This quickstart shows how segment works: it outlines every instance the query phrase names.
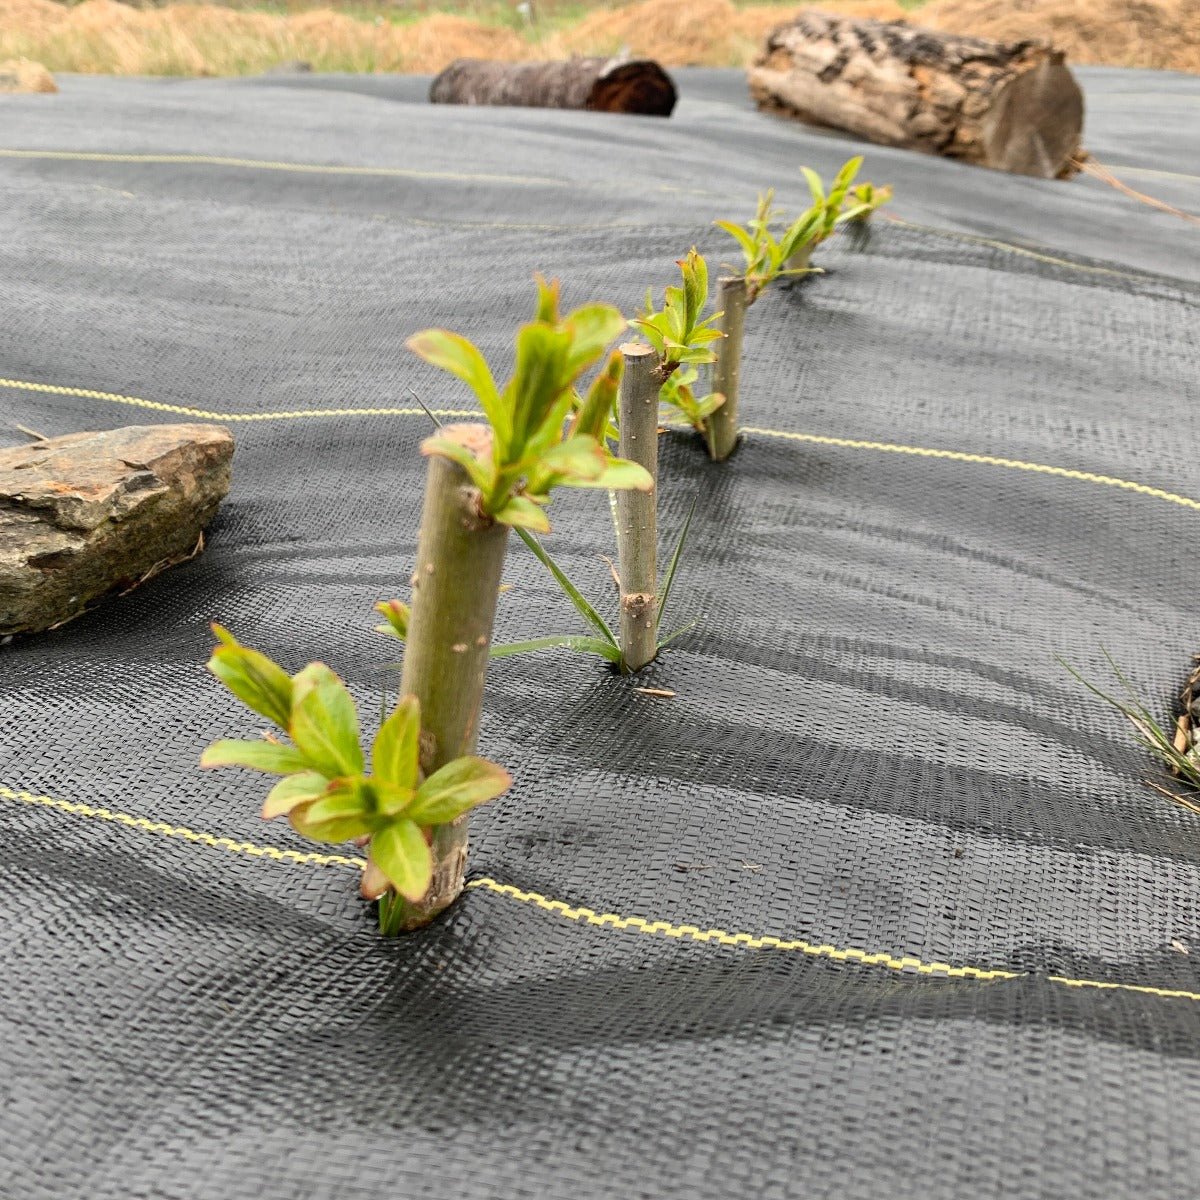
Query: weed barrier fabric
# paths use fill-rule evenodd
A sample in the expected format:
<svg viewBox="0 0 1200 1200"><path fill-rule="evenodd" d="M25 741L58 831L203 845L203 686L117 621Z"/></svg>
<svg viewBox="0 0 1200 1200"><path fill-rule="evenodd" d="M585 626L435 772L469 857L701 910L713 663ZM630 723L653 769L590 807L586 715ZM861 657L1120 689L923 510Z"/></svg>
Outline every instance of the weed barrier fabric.
<svg viewBox="0 0 1200 1200"><path fill-rule="evenodd" d="M1140 785L1149 767L1124 730L1054 660L1104 678L1103 646L1163 709L1195 652L1199 258L1194 228L1088 179L1050 184L867 147L866 176L896 185L895 221L821 248L825 277L768 294L750 312L742 389L748 440L722 469L682 433L662 439L663 539L701 496L675 592L676 617L702 623L637 680L564 652L496 662L489 679L480 750L513 770L515 788L472 820L471 890L426 933L384 943L356 892L354 849L313 846L258 818L258 777L195 767L208 739L251 734L255 723L203 670L213 618L294 668L318 656L346 675L370 724L393 647L371 632L374 601L403 593L414 553L426 431L407 389L441 410L467 407L467 394L400 349L411 331L441 323L475 337L502 369L512 331L531 311L533 270L562 276L568 301L610 300L630 311L694 241L717 261L731 252L708 222L749 213L758 186L802 202L801 161L827 173L860 146L753 114L736 74L685 71L673 120L425 106L422 80L122 81L65 77L58 97L6 98L0 108L0 438L218 415L238 437L233 487L203 555L65 628L1 651L0 770L0 1194L16 1198L701 1197L1180 1197L1200 1172L1200 824ZM1089 146L1131 183L1187 208L1200 79L1085 69ZM607 596L611 522L603 500L578 493L554 500L552 551L592 596ZM533 558L513 546L497 640L583 630Z"/></svg>

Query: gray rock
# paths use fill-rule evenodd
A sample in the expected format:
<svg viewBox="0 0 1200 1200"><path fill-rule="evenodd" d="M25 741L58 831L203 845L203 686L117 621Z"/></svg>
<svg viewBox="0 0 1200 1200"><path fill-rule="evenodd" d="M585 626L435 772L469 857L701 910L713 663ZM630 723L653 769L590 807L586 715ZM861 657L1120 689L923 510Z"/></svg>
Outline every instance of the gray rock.
<svg viewBox="0 0 1200 1200"><path fill-rule="evenodd" d="M229 488L234 443L229 430L215 424L132 426L98 433L79 433L0 450L0 636L44 630L66 622L110 592L125 590L166 566L190 557L201 543L201 535Z"/></svg>

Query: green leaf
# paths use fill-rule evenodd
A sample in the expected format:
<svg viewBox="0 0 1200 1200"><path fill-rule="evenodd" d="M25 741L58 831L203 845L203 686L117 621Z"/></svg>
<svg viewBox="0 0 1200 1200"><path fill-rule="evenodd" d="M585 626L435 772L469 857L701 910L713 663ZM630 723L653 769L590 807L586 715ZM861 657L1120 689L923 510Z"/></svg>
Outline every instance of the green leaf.
<svg viewBox="0 0 1200 1200"><path fill-rule="evenodd" d="M720 393L711 393L695 403L694 412L695 417L702 420L709 416L725 403L725 396Z"/></svg>
<svg viewBox="0 0 1200 1200"><path fill-rule="evenodd" d="M339 680L337 675L326 664L319 662L313 662L308 664L292 677L293 697L293 710L303 697L320 684L336 684Z"/></svg>
<svg viewBox="0 0 1200 1200"><path fill-rule="evenodd" d="M654 486L654 479L644 467L629 460L609 458L599 476L589 480L563 480L564 486L584 488L602 488L612 490L628 490L651 491Z"/></svg>
<svg viewBox="0 0 1200 1200"><path fill-rule="evenodd" d="M565 320L571 335L570 352L567 363L572 382L584 370L602 356L605 350L626 329L627 321L615 307L603 304L589 304L573 311Z"/></svg>
<svg viewBox="0 0 1200 1200"><path fill-rule="evenodd" d="M238 644L226 630L214 625L214 631L222 642L213 652L207 665L211 673L248 707L283 728L287 728L292 702L292 683L287 673L267 656Z"/></svg>
<svg viewBox="0 0 1200 1200"><path fill-rule="evenodd" d="M494 480L494 467L492 463L483 462L467 447L460 442L439 434L433 434L421 443L421 453L426 456L436 455L447 458L456 463L465 471L473 484L485 494L490 490Z"/></svg>
<svg viewBox="0 0 1200 1200"><path fill-rule="evenodd" d="M293 807L288 815L293 827L301 834L314 840L330 843L339 843L368 835L379 826L380 820L374 810L374 795L366 781L361 778L336 780L318 800Z"/></svg>
<svg viewBox="0 0 1200 1200"><path fill-rule="evenodd" d="M412 802L416 793L416 787L400 787L387 782L377 777L372 777L370 782L375 794L378 812L387 817L395 817L404 812Z"/></svg>
<svg viewBox="0 0 1200 1200"><path fill-rule="evenodd" d="M293 741L315 769L330 777L359 775L363 769L363 756L360 744L356 709L352 698L340 679L330 671L328 677L323 677L294 704L289 731Z"/></svg>
<svg viewBox="0 0 1200 1200"><path fill-rule="evenodd" d="M503 507L491 515L495 521L516 528L522 533L527 529L545 533L550 531L550 524L543 510L529 498L522 496L514 496L509 499Z"/></svg>
<svg viewBox="0 0 1200 1200"><path fill-rule="evenodd" d="M603 369L596 377L578 411L572 431L573 435L586 435L601 440L604 436L617 399L623 374L624 360L620 350L614 350Z"/></svg>
<svg viewBox="0 0 1200 1200"><path fill-rule="evenodd" d="M556 329L544 324L532 324L521 327L516 337L516 365L514 375L505 392L505 398L512 410L513 435L507 456L501 462L514 461L524 456L527 443L540 429L564 390L569 386L573 378L569 371L568 360L571 347L571 336L568 330Z"/></svg>
<svg viewBox="0 0 1200 1200"><path fill-rule="evenodd" d="M287 775L310 770L312 765L301 751L293 747L267 741L222 740L211 744L203 751L200 762L201 767L210 768L226 766L239 766L274 774Z"/></svg>
<svg viewBox="0 0 1200 1200"><path fill-rule="evenodd" d="M305 771L284 778L272 788L263 806L262 817L268 820L288 813L299 804L315 801L328 789L329 781L317 772Z"/></svg>
<svg viewBox="0 0 1200 1200"><path fill-rule="evenodd" d="M656 619L656 627L660 624L667 609L667 604L677 569L680 562L692 520L698 503L699 492L694 498L684 522L665 576L660 588L660 595Z"/></svg>
<svg viewBox="0 0 1200 1200"><path fill-rule="evenodd" d="M543 472L566 484L596 480L605 471L607 454L595 438L584 435L577 435L558 444L542 455L538 463L539 472Z"/></svg>
<svg viewBox="0 0 1200 1200"><path fill-rule="evenodd" d="M447 371L467 383L478 399L481 407L492 426L498 447L507 446L512 431L510 415L502 400L491 372L481 352L468 340L460 335L441 329L428 329L412 336L406 344L414 352L432 365Z"/></svg>
<svg viewBox="0 0 1200 1200"><path fill-rule="evenodd" d="M828 199L831 206L835 208L839 207L864 161L862 156L855 156L850 159L840 168L831 185Z"/></svg>
<svg viewBox="0 0 1200 1200"><path fill-rule="evenodd" d="M713 223L736 240L742 250L748 266L753 264L757 256L757 249L756 240L750 231L729 221L718 220Z"/></svg>
<svg viewBox="0 0 1200 1200"><path fill-rule="evenodd" d="M389 880L368 855L360 885L360 895L367 900L378 900L380 932L385 936L394 936L400 932L397 919L402 911L403 905L401 900L392 889Z"/></svg>
<svg viewBox="0 0 1200 1200"><path fill-rule="evenodd" d="M380 829L371 839L370 859L383 873L397 892L413 903L419 902L427 893L432 881L433 866L430 848L423 832L415 822L409 819L402 818Z"/></svg>
<svg viewBox="0 0 1200 1200"><path fill-rule="evenodd" d="M707 263L693 245L686 258L679 263L684 282L686 324L688 329L693 329L707 300L708 288L708 276Z"/></svg>
<svg viewBox="0 0 1200 1200"><path fill-rule="evenodd" d="M800 169L808 184L815 205L823 207L826 199L822 181L818 173L806 166L802 166Z"/></svg>
<svg viewBox="0 0 1200 1200"><path fill-rule="evenodd" d="M560 282L556 279L548 281L539 272L534 278L538 291L534 320L552 325L559 323Z"/></svg>
<svg viewBox="0 0 1200 1200"><path fill-rule="evenodd" d="M516 531L528 547L549 571L580 614L611 645L618 646L618 640L600 614L592 607L536 538L521 528Z"/></svg>
<svg viewBox="0 0 1200 1200"><path fill-rule="evenodd" d="M658 315L635 318L629 323L642 334L661 358L665 358L667 354L667 342L666 335L660 324L665 324Z"/></svg>
<svg viewBox="0 0 1200 1200"><path fill-rule="evenodd" d="M415 798L405 815L423 827L448 823L474 808L502 794L511 787L512 779L503 768L480 757L464 756L450 762L431 775L419 788Z"/></svg>
<svg viewBox="0 0 1200 1200"><path fill-rule="evenodd" d="M700 623L698 618L678 628L661 640L657 642L656 649L660 651L669 645L682 635L694 628Z"/></svg>
<svg viewBox="0 0 1200 1200"><path fill-rule="evenodd" d="M411 613L408 605L398 600L394 600L378 602L374 607L376 612L381 613L386 619L387 624L375 626L376 631L394 636L400 640L406 640Z"/></svg>
<svg viewBox="0 0 1200 1200"><path fill-rule="evenodd" d="M393 712L378 730L372 749L372 765L374 774L386 782L400 788L412 789L417 786L419 771L420 733L420 705L416 696L408 695L401 699Z"/></svg>
<svg viewBox="0 0 1200 1200"><path fill-rule="evenodd" d="M493 658L504 658L551 648L565 648L578 652L595 654L613 663L619 663L621 655L618 648L606 640L582 635L552 635L545 637L491 647L490 655Z"/></svg>

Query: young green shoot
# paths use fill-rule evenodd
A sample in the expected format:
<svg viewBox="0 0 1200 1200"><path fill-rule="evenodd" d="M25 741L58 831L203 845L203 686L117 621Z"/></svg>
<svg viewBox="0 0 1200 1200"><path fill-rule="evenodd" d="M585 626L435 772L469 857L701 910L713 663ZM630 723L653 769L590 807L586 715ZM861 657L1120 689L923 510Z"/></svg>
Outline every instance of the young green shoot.
<svg viewBox="0 0 1200 1200"><path fill-rule="evenodd" d="M668 380L680 366L710 363L717 357L711 345L721 339L721 332L714 325L721 313L703 319L702 314L707 303L709 286L707 262L693 246L684 259L676 261L681 270L682 287L666 286L663 307L655 310L652 289L648 289L642 314L629 323L647 339L659 357L655 372L659 384Z"/></svg>
<svg viewBox="0 0 1200 1200"><path fill-rule="evenodd" d="M711 392L703 396L696 396L696 386L700 373L694 368L685 368L677 371L664 383L660 392L660 403L681 417L698 432L704 433L707 418L725 401L720 393Z"/></svg>
<svg viewBox="0 0 1200 1200"><path fill-rule="evenodd" d="M380 901L381 925L389 934L425 925L460 894L465 874L468 809L497 793L502 773L474 757L497 598L510 528L549 530L544 510L556 486L611 489L653 488L653 479L642 467L613 457L604 438L624 363L619 353L611 355L582 399L574 387L585 371L597 364L627 323L615 308L594 303L560 316L558 285L539 279L535 318L516 334L516 366L511 380L501 391L480 351L465 338L444 330L425 330L407 343L418 355L469 384L490 423L443 426L422 444L428 467L410 609L399 602L385 606L389 629L402 630L406 643L397 713L385 721L379 737L404 742L405 764L380 767L378 738L372 772L366 773L353 704L340 680L318 663L293 679L225 634L212 662L216 673L289 734L295 745L225 743L209 749L206 765L255 765L292 777L271 802L304 834L325 839L370 838L370 861L363 886Z"/></svg>
<svg viewBox="0 0 1200 1200"><path fill-rule="evenodd" d="M657 377L661 382L659 402L680 413L696 430L703 432L706 420L725 400L717 390L698 400L692 386L698 378L698 366L714 363L718 357L718 345L724 337L720 323L725 314L719 311L703 321L700 316L707 304L709 287L708 264L693 246L684 259L678 260L683 282L683 288L667 287L665 309L653 312L652 297L648 294L644 316L630 323L646 336L658 355ZM678 337L669 345L662 333L664 326L677 331Z"/></svg>
<svg viewBox="0 0 1200 1200"><path fill-rule="evenodd" d="M720 279L721 331L723 335L714 372L712 395L725 398L701 420L711 459L722 462L736 449L741 351L746 309L774 282L820 271L810 265L812 249L831 235L838 224L865 216L890 196L890 189L875 190L868 183L859 187L872 189L860 198L850 192L863 160L857 156L844 163L827 190L818 174L807 167L802 168L812 196L812 205L795 217L777 237L773 229L778 221L772 189L760 196L754 217L744 226L726 220L714 223L736 241L744 259L739 272Z"/></svg>
<svg viewBox="0 0 1200 1200"><path fill-rule="evenodd" d="M550 525L543 511L555 486L648 490L654 483L640 466L612 457L603 439L621 376L622 358L615 350L581 402L574 384L625 328L626 321L614 307L600 304L585 305L564 317L559 316L559 285L539 278L536 318L517 333L515 373L501 392L480 350L465 338L445 330L431 329L414 335L407 344L419 357L468 383L492 429L486 448L477 440L469 445L441 430L422 443L422 453L448 458L460 467L478 493L476 507L481 519L548 533Z"/></svg>
<svg viewBox="0 0 1200 1200"><path fill-rule="evenodd" d="M500 766L474 756L459 756L426 775L420 767L421 715L418 699L405 695L377 731L368 757L363 747L355 703L343 681L328 667L316 661L292 676L267 656L242 645L226 629L213 625L218 642L207 667L235 696L281 731L256 740L225 740L212 743L201 756L202 767L243 767L280 777L267 795L261 812L265 820L285 816L300 835L321 843L365 842L368 855L360 890L365 899L378 900L381 931L393 934L398 908L389 895L418 905L429 892L435 870L431 847L438 829L508 790L512 780Z"/></svg>
<svg viewBox="0 0 1200 1200"><path fill-rule="evenodd" d="M545 532L551 527L544 511L555 487L651 489L654 481L639 465L613 457L604 438L624 364L619 352L610 355L583 398L576 393L577 380L601 359L626 322L612 306L591 303L561 316L558 284L538 278L534 320L516 332L514 374L501 390L478 347L456 333L433 328L414 335L407 344L419 356L469 385L489 423L443 426L421 445L429 465L412 588L412 608L402 619L407 629L400 693L417 697L423 715L422 766L428 774L474 750L509 527ZM418 928L451 903L462 890L467 852L466 817L437 828L433 843L434 880L424 899L416 903L400 892L385 901L392 928Z"/></svg>
<svg viewBox="0 0 1200 1200"><path fill-rule="evenodd" d="M849 205L843 217L844 221L853 224L865 224L875 212L892 199L893 190L890 185L877 187L868 181L851 188L849 192Z"/></svg>

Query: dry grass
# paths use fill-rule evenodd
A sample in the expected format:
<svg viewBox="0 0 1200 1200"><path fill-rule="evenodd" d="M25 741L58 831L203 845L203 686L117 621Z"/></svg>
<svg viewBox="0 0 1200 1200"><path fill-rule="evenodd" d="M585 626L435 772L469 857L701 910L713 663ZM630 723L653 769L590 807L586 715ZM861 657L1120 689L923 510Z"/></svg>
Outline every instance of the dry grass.
<svg viewBox="0 0 1200 1200"><path fill-rule="evenodd" d="M29 57L57 72L168 75L221 75L259 72L278 64L302 59L318 71L365 71L436 72L457 57L469 55L509 60L580 53L609 53L627 45L635 53L654 56L667 65L740 65L748 60L767 31L796 11L793 6L776 4L736 9L730 0L654 0L588 14L575 27L533 39L507 27L439 12L405 23L372 21L325 9L282 15L203 4L176 4L163 8L134 8L109 0L88 0L71 7L49 0L0 0L0 58ZM827 0L829 6L862 15L897 16L903 11L891 0Z"/></svg>
<svg viewBox="0 0 1200 1200"><path fill-rule="evenodd" d="M47 0L0 0L0 58L24 56L39 61L55 72L168 75L219 75L256 73L281 63L304 60L316 70L430 72L464 53L501 59L528 57L529 45L516 32L448 14L435 14L408 25L377 24L325 9L285 16L206 5L180 4L161 9L135 9L111 0L88 0L72 8Z"/></svg>
<svg viewBox="0 0 1200 1200"><path fill-rule="evenodd" d="M625 47L635 54L654 58L667 65L744 65L754 56L768 33L801 6L758 5L738 8L728 0L643 0L639 3L592 12L576 25L548 39L542 46L552 54L611 54ZM894 0L824 0L822 7L857 16L899 20L905 12Z"/></svg>
<svg viewBox="0 0 1200 1200"><path fill-rule="evenodd" d="M1035 38L1047 40L1066 51L1069 63L1117 65L1200 72L1200 0L936 0L920 11L920 23L962 34L970 34L1008 41Z"/></svg>
<svg viewBox="0 0 1200 1200"><path fill-rule="evenodd" d="M569 24L565 14L537 37L489 20L435 12L408 23L366 19L327 9L280 14L203 4L176 4L161 8L135 8L110 0L91 0L69 7L53 0L0 0L0 59L30 58L57 72L169 75L216 75L256 73L282 63L305 60L317 71L435 72L457 57L472 55L504 60L583 53L611 53L623 47L669 65L742 65L752 57L766 33L800 6L785 4L736 5L729 0L646 0L622 6L596 8ZM1200 0L936 0L920 12L920 22L951 30L1009 40L1043 36L1066 49L1070 60L1200 71ZM905 12L895 0L825 0L821 6L855 15L899 19Z"/></svg>

